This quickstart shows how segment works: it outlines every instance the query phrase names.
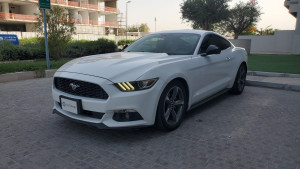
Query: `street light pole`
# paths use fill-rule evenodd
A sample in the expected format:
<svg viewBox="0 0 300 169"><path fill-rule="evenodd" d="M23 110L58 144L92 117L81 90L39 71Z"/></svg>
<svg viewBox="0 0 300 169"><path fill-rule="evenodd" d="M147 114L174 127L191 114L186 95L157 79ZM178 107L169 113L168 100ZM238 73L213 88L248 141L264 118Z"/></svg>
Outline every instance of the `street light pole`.
<svg viewBox="0 0 300 169"><path fill-rule="evenodd" d="M127 38L128 34L128 3L132 2L131 1L127 1L126 4L126 41L128 37Z"/></svg>
<svg viewBox="0 0 300 169"><path fill-rule="evenodd" d="M156 22L157 20L155 16L155 18L155 33L156 31Z"/></svg>

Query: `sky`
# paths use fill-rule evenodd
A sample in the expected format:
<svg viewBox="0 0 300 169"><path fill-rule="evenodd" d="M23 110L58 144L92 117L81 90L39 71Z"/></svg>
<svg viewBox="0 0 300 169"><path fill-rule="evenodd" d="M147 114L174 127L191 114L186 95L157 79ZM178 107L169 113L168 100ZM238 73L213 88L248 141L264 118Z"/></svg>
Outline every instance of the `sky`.
<svg viewBox="0 0 300 169"><path fill-rule="evenodd" d="M184 0L132 0L128 5L128 25L134 25L144 23L148 24L151 32L155 32L155 18L157 19L156 26L156 31L168 30L183 29L191 29L191 26L187 23L182 21L181 16L180 9L180 5ZM281 30L294 30L296 23L296 18L289 13L287 8L285 8L284 4L284 0L256 0L258 4L262 9L263 13L260 20L257 24L257 28L259 29L263 28L264 29L268 27ZM126 17L126 2L129 0L118 0L118 7L123 15L124 26L125 25ZM247 0L233 0L229 3L231 7L240 1L247 2Z"/></svg>

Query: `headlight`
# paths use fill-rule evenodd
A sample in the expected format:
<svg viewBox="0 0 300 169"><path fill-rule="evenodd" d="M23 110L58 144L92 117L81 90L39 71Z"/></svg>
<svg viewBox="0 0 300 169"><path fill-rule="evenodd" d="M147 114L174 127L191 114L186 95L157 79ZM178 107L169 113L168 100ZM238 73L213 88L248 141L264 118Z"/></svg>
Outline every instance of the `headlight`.
<svg viewBox="0 0 300 169"><path fill-rule="evenodd" d="M150 88L157 82L158 78L156 78L152 79L144 80L140 81L126 82L115 83L114 85L118 88L123 92L137 91L142 90L148 89Z"/></svg>

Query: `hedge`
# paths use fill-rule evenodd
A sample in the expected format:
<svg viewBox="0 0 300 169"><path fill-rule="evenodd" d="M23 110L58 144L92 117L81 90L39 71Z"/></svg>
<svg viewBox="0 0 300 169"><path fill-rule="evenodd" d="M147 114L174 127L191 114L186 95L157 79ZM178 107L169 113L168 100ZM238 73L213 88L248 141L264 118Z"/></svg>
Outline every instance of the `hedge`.
<svg viewBox="0 0 300 169"><path fill-rule="evenodd" d="M136 41L134 40L129 40L123 39L118 41L118 46L124 46L128 44L130 44Z"/></svg>
<svg viewBox="0 0 300 169"><path fill-rule="evenodd" d="M0 42L0 61L28 60L45 58L45 48L40 44L44 42L37 38L30 38L28 39L24 39L20 40L20 45L16 46L9 42L5 41ZM80 40L78 41L72 41L68 43L66 49L62 52L64 52L66 57L73 58L85 56L99 54L115 52L117 47L114 41L106 39L99 39L95 41Z"/></svg>
<svg viewBox="0 0 300 169"><path fill-rule="evenodd" d="M45 56L45 51L40 47L39 43L26 43L21 42L20 45L21 46L16 46L11 43L8 41L4 41L0 42L0 61L4 61L23 60L28 60L42 58Z"/></svg>
<svg viewBox="0 0 300 169"><path fill-rule="evenodd" d="M73 58L91 55L107 53L115 52L117 48L117 47L114 41L106 39L99 39L95 41L88 41L84 40L72 41L69 43L65 52L66 52L66 56Z"/></svg>

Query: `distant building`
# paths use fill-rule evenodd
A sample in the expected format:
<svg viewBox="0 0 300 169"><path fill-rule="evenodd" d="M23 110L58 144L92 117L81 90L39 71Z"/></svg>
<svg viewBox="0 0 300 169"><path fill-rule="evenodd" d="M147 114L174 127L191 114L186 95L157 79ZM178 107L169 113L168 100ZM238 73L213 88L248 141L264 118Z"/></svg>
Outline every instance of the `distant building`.
<svg viewBox="0 0 300 169"><path fill-rule="evenodd" d="M300 0L285 0L285 4L284 4L286 8L288 8L290 13L295 17L297 18L296 28L296 32L299 34L300 34ZM298 13L299 15L297 15Z"/></svg>
<svg viewBox="0 0 300 169"><path fill-rule="evenodd" d="M276 30L274 35L262 36L239 36L239 39L251 39L251 53L265 53L286 54L300 54L300 0L285 0L284 6L289 9L289 12L297 19L296 26L295 30Z"/></svg>
<svg viewBox="0 0 300 169"><path fill-rule="evenodd" d="M98 35L113 34L117 34L118 24L118 17L119 11L117 8L117 0L51 0L51 6L59 6L65 8L67 12L72 15L72 19L75 23L77 34L93 34ZM34 25L37 21L37 17L38 16L34 15L39 13L38 0L0 0L0 31L8 31L31 32L35 31Z"/></svg>
<svg viewBox="0 0 300 169"><path fill-rule="evenodd" d="M296 54L300 54L300 0L285 0L285 4L284 4L286 8L288 8L290 13L295 17L296 17L297 21L296 22L296 26L293 39L293 47L292 53Z"/></svg>

